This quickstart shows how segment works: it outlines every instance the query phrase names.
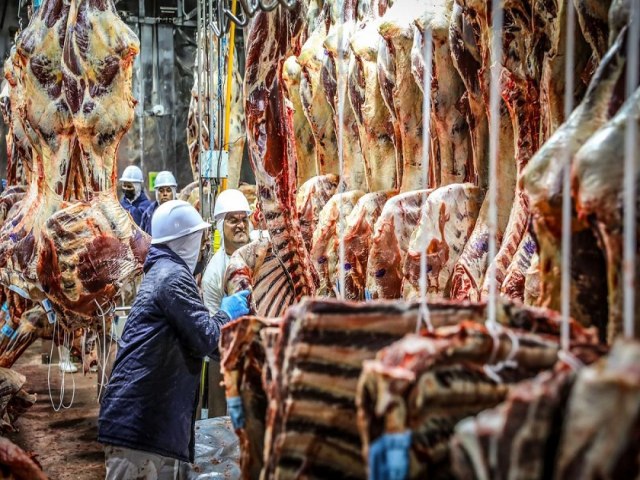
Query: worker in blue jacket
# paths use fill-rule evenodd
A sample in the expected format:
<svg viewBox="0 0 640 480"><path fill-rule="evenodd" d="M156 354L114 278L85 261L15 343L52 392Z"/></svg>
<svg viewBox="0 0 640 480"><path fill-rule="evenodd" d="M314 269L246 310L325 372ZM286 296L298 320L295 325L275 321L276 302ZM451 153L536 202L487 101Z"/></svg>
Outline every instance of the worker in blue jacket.
<svg viewBox="0 0 640 480"><path fill-rule="evenodd" d="M143 212L140 226L147 234L151 235L151 220L158 206L166 202L177 198L177 183L173 174L168 171L161 171L156 175L154 186L156 200Z"/></svg>
<svg viewBox="0 0 640 480"><path fill-rule="evenodd" d="M119 202L122 206L131 216L136 224L140 226L142 219L143 212L152 204L143 189L143 172L136 166L132 165L126 167L120 179L123 196Z"/></svg>
<svg viewBox="0 0 640 480"><path fill-rule="evenodd" d="M144 265L145 275L125 325L112 373L101 403L98 438L105 446L106 480L141 478L173 479L179 468L179 461L194 462L194 427L202 362L204 357L216 354L221 327L233 319L249 313L247 290L224 298L217 314L211 315L203 303L193 275L209 225L188 202L173 200L160 205L152 218L152 244Z"/></svg>

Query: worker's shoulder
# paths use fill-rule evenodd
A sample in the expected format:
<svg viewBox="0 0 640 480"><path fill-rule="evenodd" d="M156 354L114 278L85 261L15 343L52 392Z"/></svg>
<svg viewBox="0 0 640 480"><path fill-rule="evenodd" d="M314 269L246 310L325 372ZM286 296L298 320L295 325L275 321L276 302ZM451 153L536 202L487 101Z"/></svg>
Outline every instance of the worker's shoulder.
<svg viewBox="0 0 640 480"><path fill-rule="evenodd" d="M158 259L152 267L147 273L147 277L152 277L154 281L162 282L168 284L173 284L186 281L190 275L187 269L186 265L181 264L172 259L167 257Z"/></svg>

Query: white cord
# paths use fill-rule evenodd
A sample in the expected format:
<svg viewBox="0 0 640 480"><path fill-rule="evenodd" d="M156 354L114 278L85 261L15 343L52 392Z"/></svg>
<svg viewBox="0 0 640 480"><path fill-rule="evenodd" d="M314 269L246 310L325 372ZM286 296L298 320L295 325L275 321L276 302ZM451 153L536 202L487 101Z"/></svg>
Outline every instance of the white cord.
<svg viewBox="0 0 640 480"><path fill-rule="evenodd" d="M57 412L64 408L67 409L72 406L75 396L75 389L76 391L74 373L71 374L73 383L71 400L68 405L64 405L65 387L65 371L62 369L61 376L61 385L60 389L59 402L57 407L53 400L51 381L51 368L53 356L53 349L56 337L57 339L58 320L56 319L53 329L53 338L51 345L47 376L47 382L49 398L53 409ZM69 345L68 334L67 332L63 332L63 347L70 350Z"/></svg>

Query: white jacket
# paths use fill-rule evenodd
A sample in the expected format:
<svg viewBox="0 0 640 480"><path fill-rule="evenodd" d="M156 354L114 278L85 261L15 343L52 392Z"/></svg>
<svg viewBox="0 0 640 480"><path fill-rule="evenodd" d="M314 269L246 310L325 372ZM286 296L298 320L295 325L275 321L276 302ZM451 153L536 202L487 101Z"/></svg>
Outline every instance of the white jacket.
<svg viewBox="0 0 640 480"><path fill-rule="evenodd" d="M224 288L223 281L225 272L231 256L226 254L225 248L221 247L213 256L209 262L204 272L202 280L203 298L204 303L212 315L218 311L221 301L224 296Z"/></svg>

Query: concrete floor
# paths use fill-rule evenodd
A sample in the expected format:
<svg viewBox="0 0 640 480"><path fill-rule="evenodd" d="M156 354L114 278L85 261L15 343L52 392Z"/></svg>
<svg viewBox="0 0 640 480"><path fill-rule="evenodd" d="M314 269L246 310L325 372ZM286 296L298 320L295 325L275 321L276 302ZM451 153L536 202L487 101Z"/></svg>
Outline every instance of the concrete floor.
<svg viewBox="0 0 640 480"><path fill-rule="evenodd" d="M72 407L55 412L51 404L47 383L48 365L42 365L42 353L50 351L51 343L38 340L23 354L13 368L27 377L26 390L37 395L37 403L15 423L20 431L6 436L26 451L35 453L45 472L52 480L92 480L103 479L105 474L103 448L96 440L99 406L97 402L97 373L90 373L85 376L80 373L65 375L66 392L65 397L65 405L70 401L74 379L75 391ZM57 365L57 349L54 348L51 369L51 388L54 401L57 406L60 396L61 373Z"/></svg>

